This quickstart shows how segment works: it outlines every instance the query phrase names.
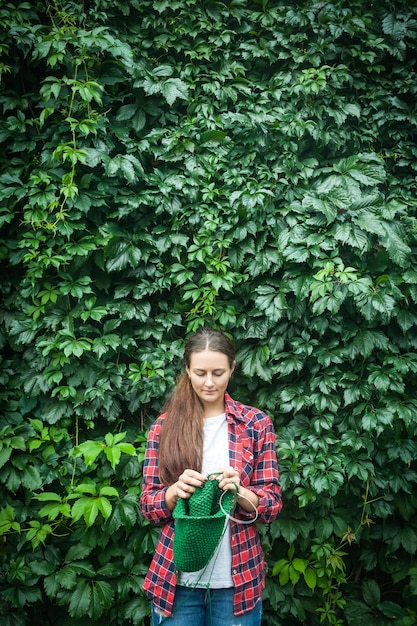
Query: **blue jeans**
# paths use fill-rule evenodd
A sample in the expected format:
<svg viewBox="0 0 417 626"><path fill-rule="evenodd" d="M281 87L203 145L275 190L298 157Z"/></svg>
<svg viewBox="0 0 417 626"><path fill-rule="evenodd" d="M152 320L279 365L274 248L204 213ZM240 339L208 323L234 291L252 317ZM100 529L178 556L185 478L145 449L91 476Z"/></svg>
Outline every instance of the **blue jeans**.
<svg viewBox="0 0 417 626"><path fill-rule="evenodd" d="M168 617L162 614L152 604L152 626L159 626L164 624L170 626L260 626L262 615L262 603L260 599L254 609L240 616L233 616L233 588L216 589L188 588L177 585L172 617Z"/></svg>

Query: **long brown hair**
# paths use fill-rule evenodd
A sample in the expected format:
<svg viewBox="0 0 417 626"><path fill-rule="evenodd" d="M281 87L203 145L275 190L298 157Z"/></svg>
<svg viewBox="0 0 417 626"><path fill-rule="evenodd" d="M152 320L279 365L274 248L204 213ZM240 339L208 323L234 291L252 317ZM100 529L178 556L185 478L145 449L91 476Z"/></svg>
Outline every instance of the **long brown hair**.
<svg viewBox="0 0 417 626"><path fill-rule="evenodd" d="M201 472L202 463L204 410L201 402L191 385L187 372L183 371L177 381L176 387L163 408L165 415L162 425L159 446L159 472L161 481L167 485L173 484L184 470L188 468ZM233 342L222 331L206 328L202 328L189 338L185 345L183 363L185 367L190 367L191 355L195 352L210 350L220 352L227 356L230 367L233 368L235 363L235 350Z"/></svg>

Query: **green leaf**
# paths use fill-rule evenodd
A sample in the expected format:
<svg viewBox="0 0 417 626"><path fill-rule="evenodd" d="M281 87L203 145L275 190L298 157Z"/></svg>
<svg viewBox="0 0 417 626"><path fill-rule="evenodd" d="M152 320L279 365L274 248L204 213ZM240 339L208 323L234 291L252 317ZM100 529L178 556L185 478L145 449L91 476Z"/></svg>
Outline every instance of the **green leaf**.
<svg viewBox="0 0 417 626"><path fill-rule="evenodd" d="M72 618L80 618L88 614L90 608L91 602L91 588L87 581L81 579L78 583L71 596L69 604L69 612Z"/></svg>
<svg viewBox="0 0 417 626"><path fill-rule="evenodd" d="M65 556L65 561L68 562L75 561L80 559L84 559L86 557L91 553L92 547L77 543L72 545L71 545L68 551Z"/></svg>
<svg viewBox="0 0 417 626"><path fill-rule="evenodd" d="M100 511L100 506L98 500L92 498L82 497L73 504L71 512L74 521L78 521L83 516L85 523L88 528L93 525Z"/></svg>
<svg viewBox="0 0 417 626"><path fill-rule="evenodd" d="M91 600L89 614L93 620L97 620L106 610L112 606L114 595L114 591L110 583L100 580L96 580L92 586L91 584Z"/></svg>
<svg viewBox="0 0 417 626"><path fill-rule="evenodd" d="M106 447L104 443L105 442L87 440L89 441L84 442L77 447L74 452L75 456L84 456L84 461L87 467L93 465L97 458L100 453L104 451Z"/></svg>
<svg viewBox="0 0 417 626"><path fill-rule="evenodd" d="M112 511L112 504L106 499L108 498L100 497L95 501L95 503L102 514L106 521L110 516ZM84 515L85 520L87 526L88 526L94 523L96 516L95 507L91 507L91 511L87 517ZM88 516L88 520L87 519Z"/></svg>
<svg viewBox="0 0 417 626"><path fill-rule="evenodd" d="M34 498L40 501L48 502L52 501L57 502L61 502L61 496L57 494L54 492L43 492L35 495Z"/></svg>
<svg viewBox="0 0 417 626"><path fill-rule="evenodd" d="M288 564L288 560L284 559L281 559L275 563L273 567L272 573L274 576L280 573Z"/></svg>
<svg viewBox="0 0 417 626"><path fill-rule="evenodd" d="M239 359L244 373L249 376L257 375L264 380L269 381L272 374L270 367L266 366L270 355L268 346L262 346L254 350L249 346L240 350Z"/></svg>
<svg viewBox="0 0 417 626"><path fill-rule="evenodd" d="M313 592L317 585L317 576L315 571L311 567L307 567L303 573L303 576L305 581L307 585Z"/></svg>
<svg viewBox="0 0 417 626"><path fill-rule="evenodd" d="M0 467L3 467L9 460L12 453L12 449L11 447L7 447L7 448L0 449Z"/></svg>
<svg viewBox="0 0 417 626"><path fill-rule="evenodd" d="M211 144L215 145L223 142L227 135L224 131L214 130L208 130L201 134L200 139L200 144Z"/></svg>
<svg viewBox="0 0 417 626"><path fill-rule="evenodd" d="M134 496L133 501L129 499L129 495L124 498L113 506L112 516L110 522L112 528L117 529L123 526L128 531L138 522L138 509L136 499Z"/></svg>
<svg viewBox="0 0 417 626"><path fill-rule="evenodd" d="M415 554L417 550L417 533L413 528L409 527L407 528L403 528L401 532L401 544L408 554Z"/></svg>
<svg viewBox="0 0 417 626"><path fill-rule="evenodd" d="M292 561L292 567L298 572L302 573L306 570L307 566L307 562L299 558L294 558Z"/></svg>
<svg viewBox="0 0 417 626"><path fill-rule="evenodd" d="M119 464L121 456L121 451L119 447L113 446L115 447L109 447L105 448L105 454L113 469Z"/></svg>
<svg viewBox="0 0 417 626"><path fill-rule="evenodd" d="M411 249L405 241L406 237L405 233L399 233L399 228L395 225L385 224L384 229L387 235L380 240L386 248L392 261L402 267L406 267L411 253Z"/></svg>
<svg viewBox="0 0 417 626"><path fill-rule="evenodd" d="M118 491L114 487L108 486L104 486L99 489L99 494L102 495L113 496L118 497L119 495Z"/></svg>
<svg viewBox="0 0 417 626"><path fill-rule="evenodd" d="M380 600L381 594L380 589L376 581L369 579L365 579L362 583L362 591L363 597L367 605L372 607L376 607Z"/></svg>
<svg viewBox="0 0 417 626"><path fill-rule="evenodd" d="M4 508L0 509L0 535L7 535L11 529L15 531L20 532L20 524L15 519L14 510L9 504Z"/></svg>
<svg viewBox="0 0 417 626"><path fill-rule="evenodd" d="M48 503L39 510L39 516L46 516L50 521L54 520L59 516L71 518L71 511L69 503L60 503L58 504Z"/></svg>
<svg viewBox="0 0 417 626"><path fill-rule="evenodd" d="M35 491L41 487L42 481L38 469L35 467L28 464L22 473L21 478L21 482L22 486L32 491Z"/></svg>
<svg viewBox="0 0 417 626"><path fill-rule="evenodd" d="M162 93L169 105L173 105L177 98L187 100L188 96L188 85L183 81L179 79L174 78L170 78L162 82L161 89Z"/></svg>
<svg viewBox="0 0 417 626"><path fill-rule="evenodd" d="M82 483L78 485L77 485L73 488L75 492L81 493L85 493L89 494L93 496L96 495L97 491L96 488L96 484L92 483Z"/></svg>

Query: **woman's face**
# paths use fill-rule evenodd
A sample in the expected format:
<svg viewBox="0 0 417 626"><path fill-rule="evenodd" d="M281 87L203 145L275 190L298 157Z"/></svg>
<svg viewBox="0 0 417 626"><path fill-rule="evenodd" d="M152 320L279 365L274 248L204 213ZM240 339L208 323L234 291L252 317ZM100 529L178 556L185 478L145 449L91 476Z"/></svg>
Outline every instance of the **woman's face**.
<svg viewBox="0 0 417 626"><path fill-rule="evenodd" d="M230 367L228 357L224 354L220 352L211 350L206 350L192 353L190 359L190 366L185 369L190 377L191 385L201 401L205 409L205 417L210 417L218 415L224 412L224 395L230 378L234 369Z"/></svg>

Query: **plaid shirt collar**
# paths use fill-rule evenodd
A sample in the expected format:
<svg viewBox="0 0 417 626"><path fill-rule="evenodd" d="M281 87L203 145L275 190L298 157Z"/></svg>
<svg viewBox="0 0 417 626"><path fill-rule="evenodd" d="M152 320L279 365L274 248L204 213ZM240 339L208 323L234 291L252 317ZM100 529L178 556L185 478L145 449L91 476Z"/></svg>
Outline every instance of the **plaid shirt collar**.
<svg viewBox="0 0 417 626"><path fill-rule="evenodd" d="M226 391L225 396L225 411L228 421L236 421L244 423L244 417L239 406L237 402L232 399L230 395Z"/></svg>

